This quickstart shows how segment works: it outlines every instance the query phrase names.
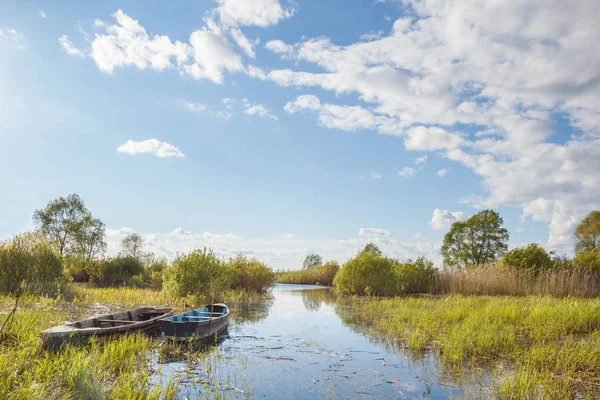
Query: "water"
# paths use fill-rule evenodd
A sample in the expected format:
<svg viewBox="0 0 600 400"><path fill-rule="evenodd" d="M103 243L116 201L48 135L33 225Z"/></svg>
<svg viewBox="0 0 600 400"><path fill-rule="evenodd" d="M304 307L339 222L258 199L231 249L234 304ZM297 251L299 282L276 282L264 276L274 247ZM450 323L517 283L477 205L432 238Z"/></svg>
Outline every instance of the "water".
<svg viewBox="0 0 600 400"><path fill-rule="evenodd" d="M205 360L190 359L162 364L157 367L163 384L170 378L178 377L180 381L179 394L187 398L204 398L219 393L229 398L310 399L383 398L387 399L416 398L442 399L460 397L466 395L454 384L450 383L437 369L435 359L430 354L415 360L401 350L392 348L366 334L368 327L344 323L340 315L351 315L352 309L337 302L328 289L309 285L276 285L273 289L273 301L270 305L232 309L228 335Z"/></svg>

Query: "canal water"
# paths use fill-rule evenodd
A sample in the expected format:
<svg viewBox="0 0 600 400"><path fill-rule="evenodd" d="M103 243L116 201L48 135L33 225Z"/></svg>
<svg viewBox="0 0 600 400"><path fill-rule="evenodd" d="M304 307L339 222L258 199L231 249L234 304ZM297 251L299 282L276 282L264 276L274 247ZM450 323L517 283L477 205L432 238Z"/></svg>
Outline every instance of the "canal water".
<svg viewBox="0 0 600 400"><path fill-rule="evenodd" d="M227 398L288 399L415 399L419 398L440 399L465 397L465 392L449 378L442 375L433 356L426 355L413 360L407 352L375 339L376 335L369 335L369 327L344 322L343 316L351 315L351 306L338 303L328 288L309 285L275 285L272 290L273 300L267 305L239 307L231 311L228 334L221 338L219 345L203 357L188 356L176 361L159 363L156 367L162 384L177 378L180 398L210 398L217 395ZM468 397L483 397L472 393Z"/></svg>

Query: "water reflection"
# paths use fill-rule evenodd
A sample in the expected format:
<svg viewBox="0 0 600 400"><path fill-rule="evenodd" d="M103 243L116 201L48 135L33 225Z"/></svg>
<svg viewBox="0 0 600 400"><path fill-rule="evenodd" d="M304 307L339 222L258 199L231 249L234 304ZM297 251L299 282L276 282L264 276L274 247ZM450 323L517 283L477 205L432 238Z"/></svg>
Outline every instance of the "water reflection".
<svg viewBox="0 0 600 400"><path fill-rule="evenodd" d="M159 372L162 382L166 383L170 378L177 377L181 380L179 394L188 398L203 398L218 393L228 398L272 398L276 399L383 398L426 398L437 399L461 396L461 390L448 384L438 371L436 362L430 354L415 361L408 355L374 339L366 327L352 322L350 306L337 301L329 290L303 285L276 285L273 290L273 302L264 306L250 306L232 307L228 338L219 345L218 351L207 354L203 362L190 363L183 361L162 365Z"/></svg>

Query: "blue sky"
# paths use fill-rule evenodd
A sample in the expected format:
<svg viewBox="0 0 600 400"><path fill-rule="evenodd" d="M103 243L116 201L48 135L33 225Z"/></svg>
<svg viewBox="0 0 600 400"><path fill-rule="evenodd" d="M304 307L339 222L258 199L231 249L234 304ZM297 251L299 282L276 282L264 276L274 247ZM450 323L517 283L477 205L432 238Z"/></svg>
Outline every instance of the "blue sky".
<svg viewBox="0 0 600 400"><path fill-rule="evenodd" d="M60 2L4 1L0 7L0 174L3 184L0 193L0 238L32 228L31 213L54 198L76 192L108 227L109 252L114 253L122 236L131 230L145 235L149 249L164 257L208 245L226 257L238 251L256 256L277 268L297 268L309 250L343 262L368 241L375 241L388 254L405 259L425 255L439 262L439 245L451 222L488 207L499 210L510 232L512 247L535 241L560 252L570 252L572 229L584 214L597 207L600 184L598 176L600 55L595 44L599 28L592 17L599 4L584 0L576 7L542 7L533 0L492 5L469 1L333 1L221 0L170 4L157 1ZM498 27L496 17L510 22Z"/></svg>

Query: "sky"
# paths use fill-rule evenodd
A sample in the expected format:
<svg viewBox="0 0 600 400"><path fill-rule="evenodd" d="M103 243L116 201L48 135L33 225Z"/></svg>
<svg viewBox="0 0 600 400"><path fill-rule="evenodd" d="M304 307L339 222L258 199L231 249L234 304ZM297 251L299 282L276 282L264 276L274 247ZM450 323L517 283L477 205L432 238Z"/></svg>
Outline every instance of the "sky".
<svg viewBox="0 0 600 400"><path fill-rule="evenodd" d="M117 254L121 238L134 231L145 237L147 251L169 258L207 245L225 258L240 253L255 257L278 269L297 269L310 251L343 263L369 242L375 242L387 255L404 260L425 256L440 264L440 245L450 225L488 207L499 212L510 235L511 248L535 242L560 254L571 254L574 228L587 212L600 208L600 33L598 1L480 0L319 0L113 1L102 2L3 0L0 9L0 239L33 228L32 212L58 197L78 192L92 213L107 225L108 254Z"/></svg>

